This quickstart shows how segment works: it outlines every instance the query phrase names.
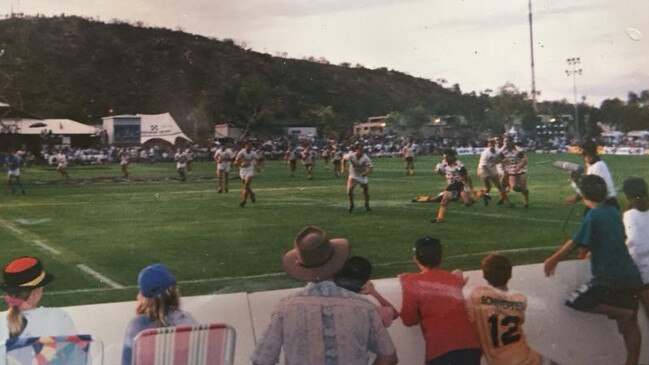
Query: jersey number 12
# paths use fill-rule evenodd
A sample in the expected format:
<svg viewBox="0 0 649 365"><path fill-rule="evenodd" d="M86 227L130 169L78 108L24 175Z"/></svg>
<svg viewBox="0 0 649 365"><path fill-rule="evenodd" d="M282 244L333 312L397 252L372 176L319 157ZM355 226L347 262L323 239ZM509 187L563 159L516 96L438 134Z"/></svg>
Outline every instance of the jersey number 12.
<svg viewBox="0 0 649 365"><path fill-rule="evenodd" d="M492 314L488 319L492 343L494 347L498 347L501 345L507 345L519 341L521 337L521 334L519 330L519 325L521 321L521 318L516 316L505 316L501 317L496 314ZM501 333L501 327L504 327L505 331Z"/></svg>

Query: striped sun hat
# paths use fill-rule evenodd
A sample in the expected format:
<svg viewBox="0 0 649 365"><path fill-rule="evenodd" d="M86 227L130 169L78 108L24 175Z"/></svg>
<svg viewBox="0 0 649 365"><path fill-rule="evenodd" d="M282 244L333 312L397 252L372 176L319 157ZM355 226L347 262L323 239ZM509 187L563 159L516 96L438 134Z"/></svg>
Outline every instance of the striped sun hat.
<svg viewBox="0 0 649 365"><path fill-rule="evenodd" d="M54 279L54 276L45 272L42 264L37 258L33 257L25 256L16 259L6 266L3 271L3 277L4 281L0 287L0 289L6 292L13 292L34 289L46 285Z"/></svg>

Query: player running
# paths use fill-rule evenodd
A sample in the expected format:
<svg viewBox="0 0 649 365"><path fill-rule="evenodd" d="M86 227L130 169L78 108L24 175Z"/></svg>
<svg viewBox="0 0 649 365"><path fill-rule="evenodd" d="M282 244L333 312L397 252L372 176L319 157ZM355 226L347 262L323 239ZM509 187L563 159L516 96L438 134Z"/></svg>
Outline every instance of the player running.
<svg viewBox="0 0 649 365"><path fill-rule="evenodd" d="M61 149L55 158L56 158L57 166L56 171L60 173L62 179L65 178L69 178L69 173L68 175L67 168L68 164L67 157L63 150Z"/></svg>
<svg viewBox="0 0 649 365"><path fill-rule="evenodd" d="M508 203L508 198L501 184L497 167L497 165L501 160L501 154L496 147L497 142L495 138L489 138L487 141L487 147L481 153L477 169L477 173L483 185L479 195L483 200L485 206L488 206L492 198L491 198L490 193L492 184L498 190L500 197L499 203Z"/></svg>
<svg viewBox="0 0 649 365"><path fill-rule="evenodd" d="M245 142L244 149L240 150L236 156L235 163L240 169L240 175L243 185L242 187L240 207L245 207L249 196L252 203L256 203L256 197L251 187L252 180L258 167L257 165L258 155L252 148L252 144L249 142Z"/></svg>
<svg viewBox="0 0 649 365"><path fill-rule="evenodd" d="M316 152L312 149L311 149L309 145L305 145L301 155L302 162L304 166L309 180L313 180L313 172L314 162L316 158Z"/></svg>
<svg viewBox="0 0 649 365"><path fill-rule="evenodd" d="M176 161L176 169L182 182L186 181L186 174L188 166L188 156L186 151L183 151L179 148L174 156L174 160Z"/></svg>
<svg viewBox="0 0 649 365"><path fill-rule="evenodd" d="M370 204L369 190L368 181L369 183L368 175L373 171L373 165L368 155L364 153L363 145L357 144L354 149L354 150L345 155L342 161L343 169L346 161L349 161L349 173L346 187L349 203L348 213L352 213L354 206L353 190L356 185L360 185L363 192L364 200L364 204L367 211L371 211Z"/></svg>
<svg viewBox="0 0 649 365"><path fill-rule="evenodd" d="M344 168L343 164L342 166L342 162L344 155L344 150L342 146L335 146L333 151L332 154L332 162L333 166L334 174L336 177L340 177L343 172Z"/></svg>
<svg viewBox="0 0 649 365"><path fill-rule="evenodd" d="M501 152L502 156L502 162L504 170L508 177L508 184L513 191L521 193L523 197L524 208L529 208L529 191L527 185L527 159L523 150L515 145L511 137L505 137L505 146ZM513 203L509 203L508 206L513 207Z"/></svg>
<svg viewBox="0 0 649 365"><path fill-rule="evenodd" d="M128 166L129 168L131 157L131 153L126 149L128 148L123 148L120 153L119 155L120 159L120 166L123 176L123 178L128 179L129 177Z"/></svg>
<svg viewBox="0 0 649 365"><path fill-rule="evenodd" d="M216 163L217 189L218 187L217 193L229 193L229 173L231 169L231 163L234 156L233 152L229 147L228 149L223 142L217 150L214 155L214 160Z"/></svg>
<svg viewBox="0 0 649 365"><path fill-rule="evenodd" d="M297 155L298 155L297 151L295 147L289 145L284 157L285 165L286 163L289 167L290 173L291 173L291 177L294 177L297 164Z"/></svg>
<svg viewBox="0 0 649 365"><path fill-rule="evenodd" d="M22 194L25 195L26 193L21 181L20 165L21 159L15 150L11 150L7 155L4 162L7 168L7 183L10 187L13 195L15 195L16 191L16 184L20 189Z"/></svg>
<svg viewBox="0 0 649 365"><path fill-rule="evenodd" d="M470 321L474 324L483 352L488 364L497 365L523 364L528 365L557 365L557 363L541 355L529 347L522 327L525 321L525 314L527 307L527 298L523 293L508 289L507 284L512 275L512 264L506 257L494 254L490 254L483 258L481 263L483 274L489 285L479 287L473 290L467 302L467 310Z"/></svg>
<svg viewBox="0 0 649 365"><path fill-rule="evenodd" d="M402 155L404 159L406 166L406 175L414 175L414 162L416 153L416 149L412 142L408 142L404 147L401 152Z"/></svg>
<svg viewBox="0 0 649 365"><path fill-rule="evenodd" d="M447 208L448 203L461 197L467 207L473 205L474 202L471 197L472 185L468 172L464 165L461 161L457 160L456 151L452 149L445 149L443 155L443 161L436 166L436 172L440 175L445 176L448 185L441 196L440 207L437 216L431 218L431 223L443 223Z"/></svg>

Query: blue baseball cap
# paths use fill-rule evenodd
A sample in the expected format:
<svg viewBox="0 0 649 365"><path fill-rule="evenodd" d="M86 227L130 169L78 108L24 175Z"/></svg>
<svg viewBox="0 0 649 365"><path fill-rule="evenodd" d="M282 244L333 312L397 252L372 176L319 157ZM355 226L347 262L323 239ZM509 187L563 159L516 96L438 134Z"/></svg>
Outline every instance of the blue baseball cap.
<svg viewBox="0 0 649 365"><path fill-rule="evenodd" d="M147 298L152 298L160 295L173 285L176 285L177 282L166 266L162 264L154 264L144 268L139 274L138 279L138 286L141 294Z"/></svg>

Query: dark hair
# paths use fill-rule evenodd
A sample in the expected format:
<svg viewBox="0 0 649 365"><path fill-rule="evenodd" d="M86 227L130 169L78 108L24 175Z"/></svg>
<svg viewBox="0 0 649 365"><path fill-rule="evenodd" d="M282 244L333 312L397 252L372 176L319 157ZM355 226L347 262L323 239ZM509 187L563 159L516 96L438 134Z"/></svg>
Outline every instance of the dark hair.
<svg viewBox="0 0 649 365"><path fill-rule="evenodd" d="M449 156L456 156L456 152L455 150L451 148L448 148L443 150L443 154Z"/></svg>
<svg viewBox="0 0 649 365"><path fill-rule="evenodd" d="M598 203L602 202L606 199L608 190L604 179L597 175L590 174L582 177L579 183L579 188L584 198L592 201Z"/></svg>
<svg viewBox="0 0 649 365"><path fill-rule="evenodd" d="M628 195L627 194L628 205L629 209L636 209L642 212L649 210L649 199L647 196L637 197L632 197Z"/></svg>
<svg viewBox="0 0 649 365"><path fill-rule="evenodd" d="M438 268L441 264L442 252L442 248L441 243L438 239L427 236L417 240L415 243L415 256L421 265L432 268Z"/></svg>
<svg viewBox="0 0 649 365"><path fill-rule="evenodd" d="M337 286L341 287L354 292L359 292L363 286L370 278L372 267L371 263L365 258L358 256L353 256L347 259L340 271L335 275L334 280Z"/></svg>
<svg viewBox="0 0 649 365"><path fill-rule="evenodd" d="M484 279L491 285L495 287L501 287L507 284L512 274L512 265L510 261L507 257L496 254L489 254L482 259L481 264Z"/></svg>

